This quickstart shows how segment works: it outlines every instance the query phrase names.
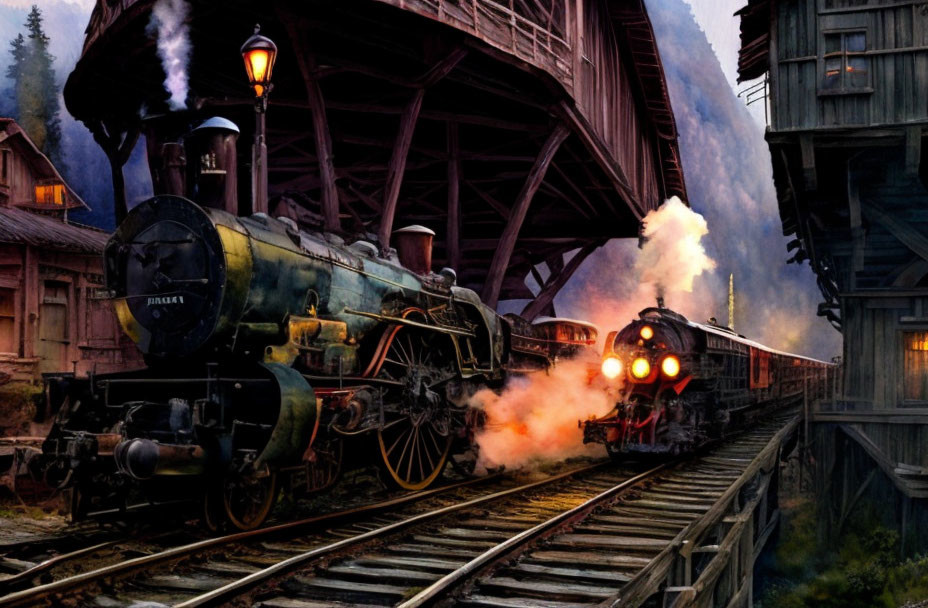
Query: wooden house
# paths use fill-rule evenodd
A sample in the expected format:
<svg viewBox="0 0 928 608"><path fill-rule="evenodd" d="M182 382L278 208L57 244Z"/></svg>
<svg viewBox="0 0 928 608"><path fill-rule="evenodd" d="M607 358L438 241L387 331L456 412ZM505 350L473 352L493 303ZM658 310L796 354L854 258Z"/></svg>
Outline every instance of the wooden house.
<svg viewBox="0 0 928 608"><path fill-rule="evenodd" d="M239 167L248 167L254 104L238 50L257 21L279 49L267 114L269 210L252 207L247 171L240 171L239 213L281 212L274 203L280 199L289 218L314 217L325 231L372 234L387 248L393 228L409 224L423 224L436 232L435 268L455 267L459 283L477 290L491 306L501 299L531 300L523 315L550 314L552 299L583 260L610 238L637 238L641 218L673 194L686 199L676 128L654 35L643 0L363 0L356 2L231 0L222 4L189 2L190 65L186 110L170 113L161 61L148 33L155 0L98 1L89 21L83 54L68 80L64 97L70 112L92 129L112 160L116 184L121 183L121 166L140 129L144 131L156 192L168 181L162 174L180 160L172 144L197 121L219 114L241 128ZM534 293L524 283L529 273L537 273L541 290ZM288 200L313 213L300 215Z"/></svg>
<svg viewBox="0 0 928 608"><path fill-rule="evenodd" d="M741 80L768 78L770 121L767 137L771 154L784 233L796 237L789 245L795 263L810 260L824 299L818 311L840 329L844 338L844 383L831 400L817 407L813 419L818 428L817 463L832 505L832 523L841 524L857 498L870 492L884 502L893 494L899 522L914 522L913 504L923 507L928 493L928 301L928 161L923 149L928 116L928 5L921 1L879 0L752 0L740 11L742 47L738 68Z"/></svg>
<svg viewBox="0 0 928 608"><path fill-rule="evenodd" d="M140 364L139 352L122 334L103 290L102 249L108 237L103 231L66 223L67 210L88 207L67 184L49 160L38 150L25 132L12 119L0 118L0 379L39 382L42 373L110 371Z"/></svg>

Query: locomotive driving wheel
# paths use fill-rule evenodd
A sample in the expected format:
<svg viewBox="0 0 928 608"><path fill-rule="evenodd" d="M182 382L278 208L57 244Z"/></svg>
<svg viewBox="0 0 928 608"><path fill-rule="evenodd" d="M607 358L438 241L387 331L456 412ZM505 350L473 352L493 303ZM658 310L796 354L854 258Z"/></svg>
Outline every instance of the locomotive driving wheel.
<svg viewBox="0 0 928 608"><path fill-rule="evenodd" d="M226 476L220 486L208 490L204 502L204 520L208 528L213 531L220 531L230 528L242 531L255 529L263 523L273 507L277 497L278 490L276 473L265 474L239 475L231 474Z"/></svg>
<svg viewBox="0 0 928 608"><path fill-rule="evenodd" d="M389 413L384 425L377 432L383 468L392 484L408 490L420 490L426 488L440 476L447 462L453 439L451 413L451 405L446 396L444 384L455 376L447 366L448 358L438 343L440 338L403 327L396 329L388 348L378 376L403 383L404 387L385 397L385 408Z"/></svg>

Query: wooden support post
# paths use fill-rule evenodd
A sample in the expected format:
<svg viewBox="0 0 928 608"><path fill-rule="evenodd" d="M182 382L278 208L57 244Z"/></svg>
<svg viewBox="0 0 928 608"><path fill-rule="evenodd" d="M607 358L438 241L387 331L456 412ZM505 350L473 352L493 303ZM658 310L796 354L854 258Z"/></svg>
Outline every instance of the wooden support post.
<svg viewBox="0 0 928 608"><path fill-rule="evenodd" d="M457 272L461 269L460 233L461 229L460 186L461 165L458 127L457 123L449 122L447 126L448 166L448 207L447 230L447 264Z"/></svg>
<svg viewBox="0 0 928 608"><path fill-rule="evenodd" d="M856 272L862 270L864 266L865 235L862 225L862 215L857 180L853 173L853 163L849 161L847 170L849 218L852 238L852 251L851 278L852 286L856 281Z"/></svg>
<svg viewBox="0 0 928 608"><path fill-rule="evenodd" d="M305 43L306 36L302 35L303 28L297 26L297 21L288 15L281 20L286 24L288 33L301 74L305 84L312 122L315 147L321 184L322 211L324 220L324 226L327 231L336 231L340 229L339 211L340 207L332 149L332 141L327 118L325 104L316 73L317 67L314 55L310 52Z"/></svg>
<svg viewBox="0 0 928 608"><path fill-rule="evenodd" d="M391 158L388 168L379 236L382 251L386 253L389 249L393 224L408 153L412 141L412 137L421 108L425 90L419 88L402 112L398 133L395 141Z"/></svg>
<svg viewBox="0 0 928 608"><path fill-rule="evenodd" d="M527 177L500 238L499 246L494 253L483 292L483 301L494 309L498 303L502 285L509 262L515 247L519 232L524 221L533 198L543 180L553 158L560 146L568 136L569 130L564 124L559 123L543 145Z"/></svg>
<svg viewBox="0 0 928 608"><path fill-rule="evenodd" d="M35 352L39 303L38 299L39 295L38 264L33 247L27 244L24 248L23 263L23 313L22 319L23 325L23 358L29 358L35 356Z"/></svg>
<svg viewBox="0 0 928 608"><path fill-rule="evenodd" d="M129 158L140 135L140 128L136 126L130 126L124 130L106 126L103 122L98 120L86 123L95 140L105 153L110 163L114 193L114 214L116 226L120 225L128 213L128 208L124 174L122 168Z"/></svg>
<svg viewBox="0 0 928 608"><path fill-rule="evenodd" d="M800 143L804 183L805 191L813 191L817 190L817 177L815 163L815 151L813 138L811 134L802 134L799 139Z"/></svg>
<svg viewBox="0 0 928 608"><path fill-rule="evenodd" d="M920 124L919 126L907 127L905 130L905 171L907 175L915 176L919 173L922 135L922 128Z"/></svg>
<svg viewBox="0 0 928 608"><path fill-rule="evenodd" d="M521 316L529 320L533 320L552 303L555 296L590 254L599 247L599 243L589 243L580 249L557 273L550 276L534 300L523 309Z"/></svg>

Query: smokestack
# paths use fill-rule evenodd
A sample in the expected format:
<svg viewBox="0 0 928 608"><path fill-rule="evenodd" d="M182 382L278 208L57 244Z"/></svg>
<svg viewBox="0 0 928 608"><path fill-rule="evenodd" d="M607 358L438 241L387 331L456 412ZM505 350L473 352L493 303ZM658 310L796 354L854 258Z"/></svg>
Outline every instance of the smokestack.
<svg viewBox="0 0 928 608"><path fill-rule="evenodd" d="M393 236L393 242L396 247L399 259L402 265L420 275L428 275L431 270L432 244L435 232L430 229L420 225L413 225L394 231Z"/></svg>
<svg viewBox="0 0 928 608"><path fill-rule="evenodd" d="M729 278L728 301L728 328L734 331L734 300L733 277L733 273L731 273Z"/></svg>
<svg viewBox="0 0 928 608"><path fill-rule="evenodd" d="M193 129L185 141L187 152L187 163L190 176L188 187L190 198L202 206L222 209L234 215L239 214L237 192L238 187L237 172L237 140L240 129L232 122L222 117L212 117Z"/></svg>

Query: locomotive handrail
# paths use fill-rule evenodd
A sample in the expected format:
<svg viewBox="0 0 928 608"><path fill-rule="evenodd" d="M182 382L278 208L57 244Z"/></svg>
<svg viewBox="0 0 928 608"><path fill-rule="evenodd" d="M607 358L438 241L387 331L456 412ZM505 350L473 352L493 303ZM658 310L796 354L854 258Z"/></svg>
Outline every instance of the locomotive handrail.
<svg viewBox="0 0 928 608"><path fill-rule="evenodd" d="M476 338L476 333L437 325L431 325L414 321L407 318L399 317L344 308L343 313L351 314L361 316L385 322L431 330L465 337Z"/></svg>

